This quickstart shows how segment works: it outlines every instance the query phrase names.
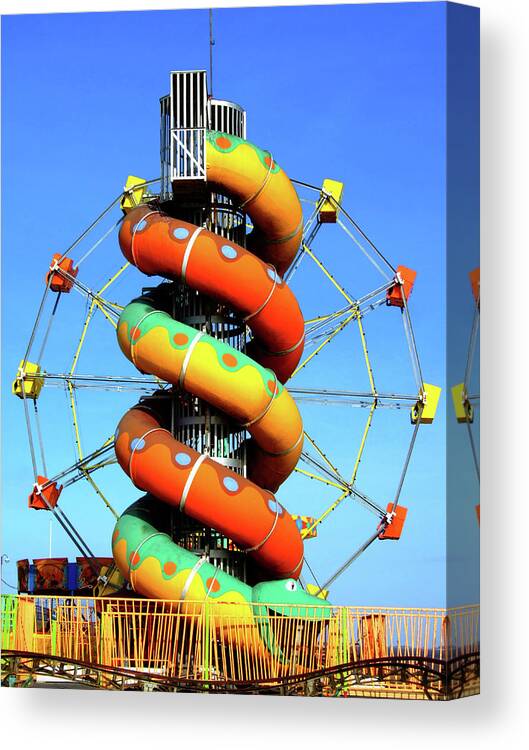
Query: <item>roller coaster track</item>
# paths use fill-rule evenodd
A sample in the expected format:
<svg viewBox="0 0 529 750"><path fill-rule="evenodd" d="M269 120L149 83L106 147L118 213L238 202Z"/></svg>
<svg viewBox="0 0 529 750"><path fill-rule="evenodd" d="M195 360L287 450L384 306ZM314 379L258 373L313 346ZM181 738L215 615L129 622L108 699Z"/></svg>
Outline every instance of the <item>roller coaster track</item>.
<svg viewBox="0 0 529 750"><path fill-rule="evenodd" d="M267 694L350 697L372 695L395 698L401 697L434 700L450 700L479 692L479 675L480 663L479 652L473 652L448 660L431 657L403 656L383 657L351 662L317 670L261 680L233 680L218 675L209 679L202 679L168 676L158 672L149 672L93 663L51 655L4 649L1 658L1 685L7 687L34 686L37 677L60 679L88 688L116 690L142 690L168 692Z"/></svg>

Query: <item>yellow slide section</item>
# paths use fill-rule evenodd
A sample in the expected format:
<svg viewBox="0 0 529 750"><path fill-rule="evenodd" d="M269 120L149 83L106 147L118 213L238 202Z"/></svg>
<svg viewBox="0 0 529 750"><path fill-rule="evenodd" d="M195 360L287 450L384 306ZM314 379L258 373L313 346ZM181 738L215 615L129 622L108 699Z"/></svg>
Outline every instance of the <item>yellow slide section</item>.
<svg viewBox="0 0 529 750"><path fill-rule="evenodd" d="M281 277L291 264L301 241L303 226L302 209L294 187L285 173L273 159L273 155L240 138L215 131L207 131L206 148L207 179L211 186L228 193L240 203L240 207L249 215L254 226L253 232L249 235L247 243L250 250L267 262L273 264Z"/></svg>

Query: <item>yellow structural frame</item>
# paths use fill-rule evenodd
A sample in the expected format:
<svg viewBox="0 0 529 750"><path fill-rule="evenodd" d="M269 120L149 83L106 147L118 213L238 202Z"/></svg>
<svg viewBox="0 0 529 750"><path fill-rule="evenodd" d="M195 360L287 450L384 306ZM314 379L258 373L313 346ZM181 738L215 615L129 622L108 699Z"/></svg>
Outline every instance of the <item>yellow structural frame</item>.
<svg viewBox="0 0 529 750"><path fill-rule="evenodd" d="M79 461L83 461L84 455L82 447L77 403L75 395L75 387L71 379L75 373L81 352L86 339L86 335L91 321L96 310L100 310L108 322L116 329L117 325L104 306L109 305L117 311L124 309L119 305L105 299L102 295L129 267L130 263L126 261L103 286L92 299L83 326L80 337L67 378L67 386L74 430L74 438ZM112 506L103 492L90 473L115 461L106 461L90 466L81 466L80 470L97 495L101 498L106 506L117 519L119 515ZM101 447L105 447L113 441L113 435L103 443ZM156 377L157 382L162 386L162 381Z"/></svg>
<svg viewBox="0 0 529 750"><path fill-rule="evenodd" d="M378 402L377 392L362 321L362 314L356 301L336 279L307 244L303 241L300 245L348 304L344 309L307 320L304 324L314 324L345 316L338 326L328 335L318 347L299 364L293 375L299 372L352 321L357 322L372 398L355 459L350 481L343 479L338 470L312 438L305 431L305 437L323 461L327 464L336 480L296 467L295 472L342 491L340 495L312 523L300 532L303 539L315 536L319 525L352 493L351 488L355 483ZM117 329L117 324L105 307L113 308L116 312L122 310L122 306L105 299L102 295L121 275L129 266L128 261L108 280L97 294L92 297L67 379L67 385L74 428L76 448L79 460L84 461L74 383L72 381L94 312L98 309L113 327ZM338 219L344 184L336 180L324 179L319 201L315 204L320 216L328 213L327 222L333 221L343 227L347 234L357 241ZM412 422L431 423L434 419L442 389L434 385L424 383L412 412ZM130 174L126 182L120 205L125 212L144 201L147 185L146 180ZM80 471L117 519L118 515L92 477L91 472L113 463L114 458L87 466L81 465ZM44 382L43 378L34 377L31 383L24 383L25 388L36 383L39 394ZM322 598L326 598L328 592L308 583L308 591L312 588ZM31 373L31 367L37 368L34 372L37 377L40 373L39 366L26 362L26 372ZM100 447L105 447L113 441L114 436L110 436ZM13 393L18 382L18 378L13 384ZM162 381L156 378L157 382L162 385Z"/></svg>
<svg viewBox="0 0 529 750"><path fill-rule="evenodd" d="M354 313L347 320L344 325L352 319L356 318L359 330L363 353L373 398L368 414L355 460L349 485L354 485L365 448L369 431L372 424L374 413L377 407L376 387L372 367L369 356L365 334L362 322L362 317L356 308ZM351 494L350 490L346 488L341 494L315 521L312 525L302 530L301 535L303 539L309 538L315 533L318 526L341 504L343 500ZM343 485L318 475L296 467L296 471L329 486L333 486L343 490ZM305 432L306 437L319 454L335 473L339 474L338 470L329 460L322 450L318 447L313 439ZM324 341L323 346L345 326L340 326L328 340Z"/></svg>
<svg viewBox="0 0 529 750"><path fill-rule="evenodd" d="M126 261L118 270L103 286L92 300L85 319L80 337L68 375L70 379L75 373L76 369L89 326L96 309L100 310L109 323L116 329L117 325L105 309L104 304L108 304L117 309L123 309L115 303L108 302L101 296L122 274L131 264ZM77 404L75 396L75 386L69 378L67 385L74 429L74 438L79 461L83 461L84 455L82 448ZM92 476L90 472L104 465L108 465L108 461L100 465L86 466L82 465L80 470L93 489L116 518L120 517ZM114 435L102 444L102 448L112 442Z"/></svg>

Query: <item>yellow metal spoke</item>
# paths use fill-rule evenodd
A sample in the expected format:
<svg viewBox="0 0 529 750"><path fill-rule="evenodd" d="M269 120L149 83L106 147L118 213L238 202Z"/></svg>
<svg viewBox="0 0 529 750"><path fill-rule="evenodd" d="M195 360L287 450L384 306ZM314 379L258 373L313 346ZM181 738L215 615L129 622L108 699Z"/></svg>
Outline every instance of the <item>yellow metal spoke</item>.
<svg viewBox="0 0 529 750"><path fill-rule="evenodd" d="M92 487L96 493L103 501L107 508L109 509L116 519L119 518L119 515L112 506L104 494L96 483L86 469L82 469L84 475L86 479Z"/></svg>
<svg viewBox="0 0 529 750"><path fill-rule="evenodd" d="M95 299L96 306L98 307L105 317L116 330L117 328L117 323L113 320L105 309L105 308L101 303L99 299Z"/></svg>
<svg viewBox="0 0 529 750"><path fill-rule="evenodd" d="M352 314L345 319L329 336L317 347L315 351L310 354L295 370L291 377L293 377L307 365L336 335L352 320L357 316L357 309Z"/></svg>
<svg viewBox="0 0 529 750"><path fill-rule="evenodd" d="M130 262L127 262L121 266L118 270L103 286L97 294L100 295L109 288L130 265Z"/></svg>
<svg viewBox="0 0 529 750"><path fill-rule="evenodd" d="M70 396L70 406L72 413L77 451L79 459L82 461L83 457L80 435L77 413L74 391L73 385L69 381L67 384Z"/></svg>
<svg viewBox="0 0 529 750"><path fill-rule="evenodd" d="M355 483L358 470L363 454L367 438L368 432L371 426L374 413L378 402L374 400L370 408L367 419L364 429L358 453L356 458L350 483L352 486Z"/></svg>
<svg viewBox="0 0 529 750"><path fill-rule="evenodd" d="M377 404L375 399L370 408L355 462L350 483L351 487L354 485L365 447L368 433L371 426L374 412ZM317 518L311 526L301 531L302 538L304 538L326 519L341 503L345 498L351 494L350 490L346 490Z"/></svg>
<svg viewBox="0 0 529 750"><path fill-rule="evenodd" d="M356 302L336 280L333 275L329 272L321 261L317 257L313 251L303 242L303 248L305 251L312 259L324 274L331 282L335 287L345 298L349 303L352 305Z"/></svg>
<svg viewBox="0 0 529 750"><path fill-rule="evenodd" d="M344 311L337 311L328 314L319 316L314 318L305 320L305 325L311 324L331 319L338 316L338 315L343 314Z"/></svg>
<svg viewBox="0 0 529 750"><path fill-rule="evenodd" d="M74 374L78 361L83 344L85 339L89 324L96 306L95 300L92 300L83 327L80 339L77 346L70 371L70 376Z"/></svg>
<svg viewBox="0 0 529 750"><path fill-rule="evenodd" d="M366 340L365 334L362 323L362 316L358 315L357 319L363 351L367 370L371 388L373 395L376 395L376 390L372 368L369 357Z"/></svg>
<svg viewBox="0 0 529 750"><path fill-rule="evenodd" d="M300 467L296 467L294 471L310 478L321 482L327 485L340 489L342 488L342 485L329 479L320 476L299 468ZM313 528L318 524L314 523L311 529ZM301 532L303 537L305 536L304 531Z"/></svg>
<svg viewBox="0 0 529 750"><path fill-rule="evenodd" d="M327 456L319 447L311 436L305 431L305 436L316 451L320 456L336 475L340 476L340 472L332 463Z"/></svg>

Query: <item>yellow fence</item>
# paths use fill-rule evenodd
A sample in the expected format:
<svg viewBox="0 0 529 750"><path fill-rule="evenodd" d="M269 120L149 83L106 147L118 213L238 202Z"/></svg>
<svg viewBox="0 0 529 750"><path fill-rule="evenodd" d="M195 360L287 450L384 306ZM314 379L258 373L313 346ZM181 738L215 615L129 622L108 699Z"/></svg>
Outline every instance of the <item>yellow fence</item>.
<svg viewBox="0 0 529 750"><path fill-rule="evenodd" d="M282 606L283 615L275 613L272 605L258 605L251 620L230 615L230 607L209 602L198 603L118 598L76 598L33 596L3 597L2 648L19 652L43 654L119 669L127 669L168 678L247 683L275 681L297 675L335 672L342 665L363 667L356 675L364 687L371 682L380 685L381 666L396 661L405 664L445 662L479 652L479 607L471 606L451 610L347 607L311 607L303 613ZM394 676L383 680L385 687L402 685L406 678ZM421 689L410 684L405 690Z"/></svg>

